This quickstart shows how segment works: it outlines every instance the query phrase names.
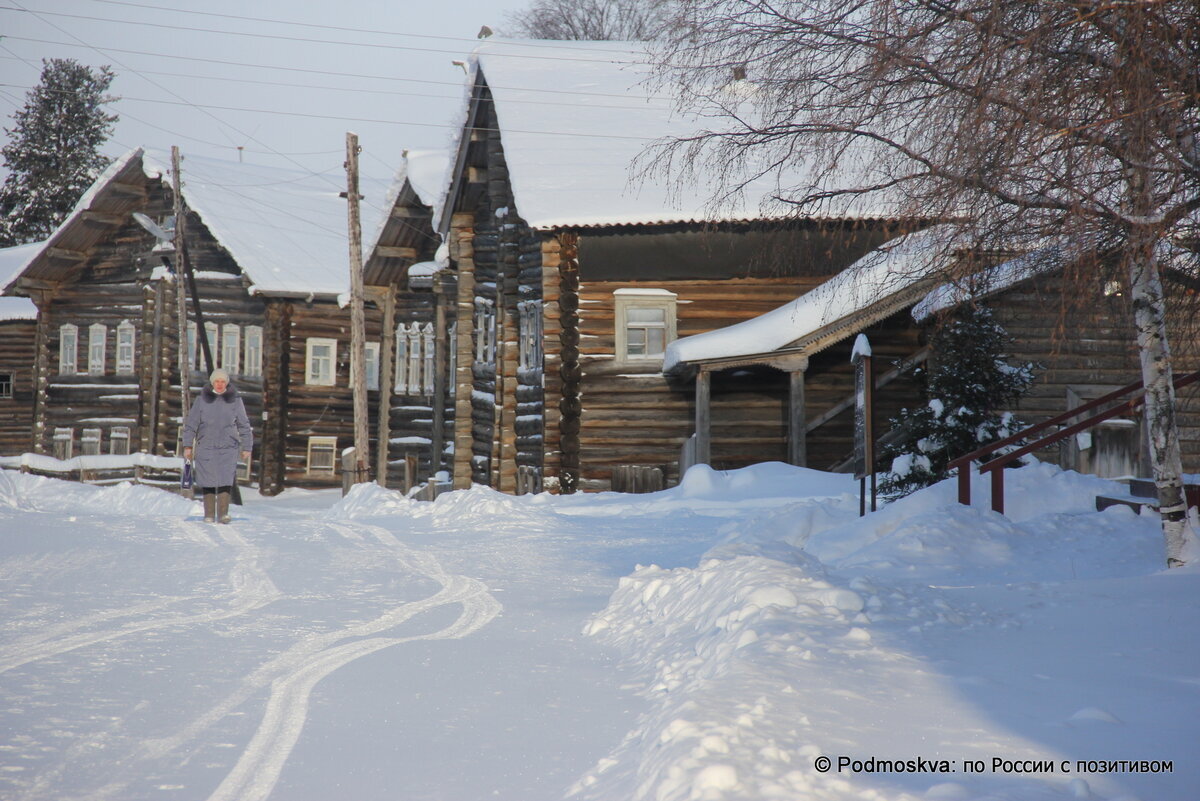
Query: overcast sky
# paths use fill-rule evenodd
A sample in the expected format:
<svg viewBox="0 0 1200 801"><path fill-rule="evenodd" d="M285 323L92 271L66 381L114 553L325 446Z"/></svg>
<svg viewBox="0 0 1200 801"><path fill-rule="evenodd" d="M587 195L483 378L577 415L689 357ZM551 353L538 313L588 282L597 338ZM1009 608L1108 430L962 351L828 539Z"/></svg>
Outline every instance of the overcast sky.
<svg viewBox="0 0 1200 801"><path fill-rule="evenodd" d="M72 58L89 65L110 65L117 76L110 91L121 99L109 107L121 117L106 151L113 156L140 145L166 149L175 144L187 153L323 172L342 172L347 130L360 136L362 172L390 179L404 149L442 148L462 100L464 71L451 62L467 57L483 24L502 31L506 13L527 6L527 0L212 0L199 3L178 0L3 0L0 7L0 115L6 128L12 126L11 114L23 105L26 91L37 83L43 58Z"/></svg>

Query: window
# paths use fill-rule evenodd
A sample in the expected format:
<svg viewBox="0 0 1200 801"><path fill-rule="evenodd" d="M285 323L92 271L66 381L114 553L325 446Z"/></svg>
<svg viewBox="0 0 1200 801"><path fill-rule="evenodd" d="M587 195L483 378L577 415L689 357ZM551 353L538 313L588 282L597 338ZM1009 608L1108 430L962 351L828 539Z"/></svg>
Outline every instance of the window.
<svg viewBox="0 0 1200 801"><path fill-rule="evenodd" d="M115 455L130 455L130 429L127 427L114 427L110 429L110 454Z"/></svg>
<svg viewBox="0 0 1200 801"><path fill-rule="evenodd" d="M435 351L433 323L426 323L421 333L421 338L424 357L424 375L423 390L425 395L432 396L434 391L435 363Z"/></svg>
<svg viewBox="0 0 1200 801"><path fill-rule="evenodd" d="M332 339L308 338L307 342L306 365L306 383L312 385L332 386L336 384L336 357L337 341Z"/></svg>
<svg viewBox="0 0 1200 801"><path fill-rule="evenodd" d="M83 428L81 438L81 455L87 456L92 455L100 455L102 433L100 428Z"/></svg>
<svg viewBox="0 0 1200 801"><path fill-rule="evenodd" d="M59 373L65 375L74 375L77 371L78 339L78 327L72 324L66 324L60 327Z"/></svg>
<svg viewBox="0 0 1200 801"><path fill-rule="evenodd" d="M616 331L616 357L619 362L631 363L642 362L660 362L667 344L676 338L676 295L666 290L652 289L621 289L614 292Z"/></svg>
<svg viewBox="0 0 1200 801"><path fill-rule="evenodd" d="M107 327L98 323L89 326L88 363L88 374L93 375L103 375L105 370L105 363L107 340Z"/></svg>
<svg viewBox="0 0 1200 801"><path fill-rule="evenodd" d="M396 373L394 391L401 394L406 394L408 386L408 347L407 324L401 323L396 330Z"/></svg>
<svg viewBox="0 0 1200 801"><path fill-rule="evenodd" d="M496 316L493 302L485 299L476 299L475 314L475 361L489 363L495 362L496 328Z"/></svg>
<svg viewBox="0 0 1200 801"><path fill-rule="evenodd" d="M188 363L193 369L197 363L198 353L198 345L197 324L193 321L189 321L187 325L187 353Z"/></svg>
<svg viewBox="0 0 1200 801"><path fill-rule="evenodd" d="M221 328L222 342L220 361L220 367L231 375L240 374L240 328L234 324L226 324Z"/></svg>
<svg viewBox="0 0 1200 801"><path fill-rule="evenodd" d="M263 329L258 326L248 326L245 330L243 375L255 377L262 375L262 341Z"/></svg>
<svg viewBox="0 0 1200 801"><path fill-rule="evenodd" d="M0 373L0 398L14 398L14 373Z"/></svg>
<svg viewBox="0 0 1200 801"><path fill-rule="evenodd" d="M313 436L308 438L308 449L307 468L309 473L323 473L332 475L335 471L337 442L336 437Z"/></svg>
<svg viewBox="0 0 1200 801"><path fill-rule="evenodd" d="M205 332L205 336L208 346L208 352L213 361L215 366L220 354L217 349L218 343L218 325L214 322L207 322L204 324ZM203 370L208 370L208 363L201 352L198 367Z"/></svg>
<svg viewBox="0 0 1200 801"><path fill-rule="evenodd" d="M70 460L73 456L73 428L55 428L53 438L53 454L55 458L61 461Z"/></svg>
<svg viewBox="0 0 1200 801"><path fill-rule="evenodd" d="M419 325L415 320L406 331L407 345L407 366L405 372L407 380L405 390L406 394L419 394L421 390L421 341Z"/></svg>
<svg viewBox="0 0 1200 801"><path fill-rule="evenodd" d="M519 367L523 369L541 368L543 359L543 329L542 306L541 301L526 301L518 304L519 318Z"/></svg>
<svg viewBox="0 0 1200 801"><path fill-rule="evenodd" d="M378 390L380 383L380 345L376 342L369 342L364 344L365 356L365 362L364 364L366 385L368 390Z"/></svg>
<svg viewBox="0 0 1200 801"><path fill-rule="evenodd" d="M134 374L135 356L135 326L128 321L123 321L117 328L116 370L118 374L129 375Z"/></svg>

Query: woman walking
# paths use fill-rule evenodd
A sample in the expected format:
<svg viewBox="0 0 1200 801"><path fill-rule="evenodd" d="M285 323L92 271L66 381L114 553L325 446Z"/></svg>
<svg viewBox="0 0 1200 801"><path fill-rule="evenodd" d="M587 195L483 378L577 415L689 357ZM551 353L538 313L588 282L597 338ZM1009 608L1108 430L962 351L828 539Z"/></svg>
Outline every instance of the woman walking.
<svg viewBox="0 0 1200 801"><path fill-rule="evenodd" d="M251 455L253 435L242 401L224 369L216 369L210 376L210 383L204 387L198 399L191 407L183 428L184 459L193 460L195 485L203 491L204 522L230 523L231 518L229 513L230 493L236 479L238 457L248 461Z"/></svg>

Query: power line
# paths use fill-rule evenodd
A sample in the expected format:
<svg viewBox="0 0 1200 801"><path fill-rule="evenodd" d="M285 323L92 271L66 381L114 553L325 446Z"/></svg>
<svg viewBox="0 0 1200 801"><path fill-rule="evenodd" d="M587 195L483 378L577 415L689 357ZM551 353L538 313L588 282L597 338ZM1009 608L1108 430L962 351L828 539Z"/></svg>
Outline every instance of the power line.
<svg viewBox="0 0 1200 801"><path fill-rule="evenodd" d="M375 94L389 96L426 98L450 101L457 98L446 94L434 94L337 86L328 86L225 76L203 75L150 70L142 70L139 74L184 78L195 80L212 80L248 84L313 90L332 91L343 93ZM604 108L618 110L643 110L646 106L616 105L608 105L592 103L557 102L558 106L570 106L592 108ZM541 100L524 100L516 98L508 98L505 103L542 104ZM461 83L449 84L461 89ZM20 58L15 56L1 58Z"/></svg>
<svg viewBox="0 0 1200 801"><path fill-rule="evenodd" d="M110 18L39 10L35 12L21 7L0 6L0 10L24 12L40 17L44 15L95 22L107 22L163 29L215 34L311 44L323 44L364 48L461 55L462 51L458 50L335 40L240 31L234 31L150 22L139 20L122 20ZM496 51L494 55L547 60L595 63L620 63L620 59L602 59L554 55L512 54ZM636 63L626 58L625 63Z"/></svg>
<svg viewBox="0 0 1200 801"><path fill-rule="evenodd" d="M128 54L249 68L259 70L263 69L338 77L450 86L462 89L462 81L443 81L371 74L339 72L308 68L268 65L192 56L184 56L175 54L106 47L105 52ZM627 93L578 91L573 90L536 88L496 85L492 89L519 91L555 95L571 95L587 97L610 97L634 100L645 100L667 102L666 97L646 95L632 95ZM95 49L89 45L27 37L3 35L3 39L69 47L80 47Z"/></svg>
<svg viewBox="0 0 1200 801"><path fill-rule="evenodd" d="M303 112L272 110L227 106L211 104L198 104L183 100L167 100L121 96L121 100L128 101L192 107L200 110L207 109L238 112L266 114L280 116L332 120L338 121L440 128L444 129L448 127L445 123L417 122L389 119L351 117ZM531 130L508 127L504 129L475 126L470 130L489 133L502 132L568 137L646 141L647 137L643 136L570 131ZM27 89L32 88L12 84L0 83L0 86L19 89ZM273 155L285 156L274 150L269 150ZM63 92L68 90L53 90Z"/></svg>
<svg viewBox="0 0 1200 801"><path fill-rule="evenodd" d="M480 40L463 37L444 36L341 26L318 23L306 23L288 20L237 15L191 9L168 9L157 6L120 0L91 0L101 4L138 8L171 13L187 14L242 21L259 22L315 29L389 36L459 42L475 47ZM521 40L513 46L556 50L579 50L578 45L553 43L539 40ZM626 48L607 49L593 45L587 49L603 52L622 53L631 52ZM490 44L509 44L501 41Z"/></svg>

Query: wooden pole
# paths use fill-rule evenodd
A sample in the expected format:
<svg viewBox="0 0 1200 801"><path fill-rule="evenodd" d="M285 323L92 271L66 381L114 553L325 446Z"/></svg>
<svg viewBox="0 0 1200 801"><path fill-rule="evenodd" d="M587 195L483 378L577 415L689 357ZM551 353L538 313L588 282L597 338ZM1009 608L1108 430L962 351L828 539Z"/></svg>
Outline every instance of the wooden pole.
<svg viewBox="0 0 1200 801"><path fill-rule="evenodd" d="M174 233L176 300L176 309L178 329L178 363L181 385L181 423L186 420L190 407L190 368L187 341L187 290L184 273L182 256L184 249L184 216L181 189L180 164L179 148L173 145L171 150L172 170L173 212L175 220ZM198 325L197 334L198 342L202 333Z"/></svg>
<svg viewBox="0 0 1200 801"><path fill-rule="evenodd" d="M711 465L711 421L710 398L710 371L701 368L696 377L695 418L695 432L696 440L695 463Z"/></svg>
<svg viewBox="0 0 1200 801"><path fill-rule="evenodd" d="M354 483L366 482L369 477L368 407L365 374L365 329L363 271L361 236L358 154L360 150L357 134L347 132L346 137L346 159L348 215L351 325L351 386L353 402L355 463Z"/></svg>
<svg viewBox="0 0 1200 801"><path fill-rule="evenodd" d="M390 413L394 384L394 370L396 285L388 285L383 298L383 330L380 345L380 379L378 407L378 426L376 480L380 486L387 487L390 453L389 443L390 437Z"/></svg>

